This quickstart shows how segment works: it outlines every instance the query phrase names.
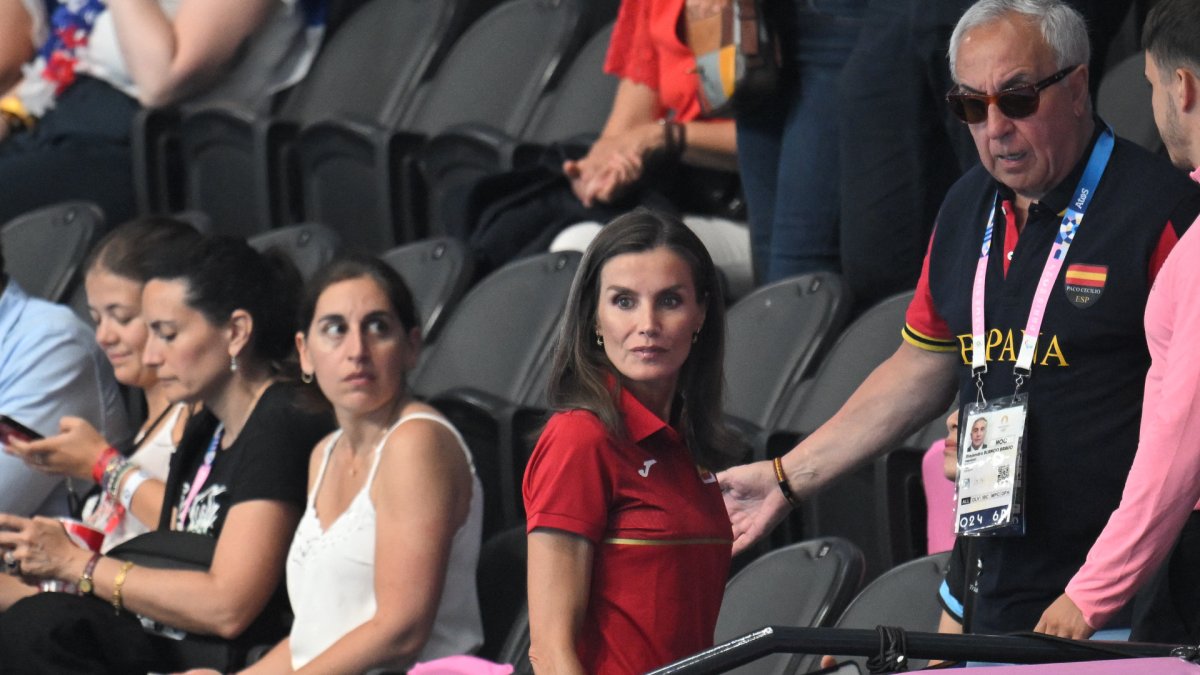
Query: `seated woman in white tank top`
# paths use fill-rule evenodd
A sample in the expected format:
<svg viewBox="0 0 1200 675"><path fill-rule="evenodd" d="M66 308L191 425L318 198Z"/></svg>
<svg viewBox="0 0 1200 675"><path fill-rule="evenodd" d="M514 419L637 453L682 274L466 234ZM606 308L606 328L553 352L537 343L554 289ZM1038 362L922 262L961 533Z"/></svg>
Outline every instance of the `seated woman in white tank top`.
<svg viewBox="0 0 1200 675"><path fill-rule="evenodd" d="M296 618L290 635L247 672L363 672L379 667L406 669L416 662L473 651L483 642L475 580L482 525L482 490L460 434L432 408L413 400L406 391L405 374L415 365L420 343L420 330L411 296L400 277L382 262L368 257L350 257L333 262L314 277L302 307L302 331L296 338L305 379L313 377L333 407L340 429L318 444L311 457L308 504L296 532L287 561L288 592Z"/></svg>

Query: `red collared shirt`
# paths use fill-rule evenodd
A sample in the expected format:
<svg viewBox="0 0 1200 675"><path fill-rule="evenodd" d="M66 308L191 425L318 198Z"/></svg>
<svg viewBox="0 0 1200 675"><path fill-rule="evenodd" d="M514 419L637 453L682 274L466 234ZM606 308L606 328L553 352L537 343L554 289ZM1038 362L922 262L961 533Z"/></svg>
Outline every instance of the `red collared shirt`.
<svg viewBox="0 0 1200 675"><path fill-rule="evenodd" d="M591 412L577 410L554 414L537 443L523 479L528 531L550 527L587 538L594 548L591 592L576 651L588 673L643 673L711 646L730 563L732 531L715 476L698 468L679 434L640 403L632 394L623 389L618 402L629 438L613 439Z"/></svg>

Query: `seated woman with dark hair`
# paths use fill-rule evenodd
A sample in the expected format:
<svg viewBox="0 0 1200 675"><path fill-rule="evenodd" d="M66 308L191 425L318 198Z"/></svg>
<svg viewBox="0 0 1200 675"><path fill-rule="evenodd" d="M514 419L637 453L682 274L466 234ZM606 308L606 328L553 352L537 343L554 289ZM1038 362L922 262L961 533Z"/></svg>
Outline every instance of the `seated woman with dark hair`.
<svg viewBox="0 0 1200 675"><path fill-rule="evenodd" d="M724 428L720 409L724 334L724 309L714 264L698 238L679 221L641 209L610 222L592 242L575 277L555 350L549 400L559 410L546 425L525 471L524 490L528 529L530 658L538 673L642 673L710 646L730 564L732 531L713 472L740 457L740 443Z"/></svg>
<svg viewBox="0 0 1200 675"><path fill-rule="evenodd" d="M155 528L163 501L162 482L166 477L170 460L190 416L188 403L170 403L154 370L141 361L149 332L141 315L143 289L155 261L195 245L202 237L189 225L164 218L147 218L125 223L99 241L86 263L85 288L97 342L111 363L116 380L143 393L148 416L125 454L118 450L85 419L73 416L61 418L58 435L30 442L12 438L4 450L23 459L32 470L100 483L100 490L83 504L82 521L105 533L101 551L106 551L126 540ZM37 587L10 576L0 576L0 612L21 597L35 594ZM121 480L104 480L116 478L116 471L122 471Z"/></svg>
<svg viewBox="0 0 1200 675"><path fill-rule="evenodd" d="M284 383L285 360L291 355L298 276L286 261L259 254L242 241L217 236L156 262L143 294L142 313L151 331L142 361L156 371L162 391L171 402L201 403L204 408L188 425L170 466L158 528L201 535L215 540L211 565L204 571L153 568L90 552L71 543L58 521L0 516L0 545L25 577L78 583L82 596L46 592L17 602L0 617L0 648L6 666L18 672L141 672L164 669L154 638L143 629L143 622L166 634L182 631L233 639L252 626L255 640L274 640L283 635L282 613L263 614L281 583L287 547L304 505L305 451L332 427L328 415L307 413L296 406L297 388Z"/></svg>
<svg viewBox="0 0 1200 675"><path fill-rule="evenodd" d="M480 546L483 494L463 439L441 414L412 398L405 385L406 374L415 366L420 346L420 325L410 293L399 275L378 259L352 256L327 265L310 283L301 311L302 331L295 336L306 381L314 379L332 405L340 428L313 448L309 469L309 497L287 559L288 592L296 618L289 635L246 673L322 672L359 673L381 667L408 669L416 662L471 652L482 643L482 627L476 594L475 574Z"/></svg>

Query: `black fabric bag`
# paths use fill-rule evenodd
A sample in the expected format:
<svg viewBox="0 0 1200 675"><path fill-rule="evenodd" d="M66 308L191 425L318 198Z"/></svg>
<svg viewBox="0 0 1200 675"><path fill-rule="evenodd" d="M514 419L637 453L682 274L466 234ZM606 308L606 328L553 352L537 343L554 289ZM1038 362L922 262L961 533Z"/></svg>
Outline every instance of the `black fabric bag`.
<svg viewBox="0 0 1200 675"><path fill-rule="evenodd" d="M272 645L286 635L290 627L291 614L284 587L281 583L258 618L239 636L233 640L166 629L151 637L158 653L156 662L176 671L199 667L211 667L223 672L243 666L248 651L260 645ZM157 530L133 538L111 549L107 556L151 568L204 571L211 566L217 539L199 534L166 530Z"/></svg>
<svg viewBox="0 0 1200 675"><path fill-rule="evenodd" d="M564 161L585 156L589 146L580 142L524 149L524 168L485 176L462 188L461 198L455 201L463 206L452 219L456 224L453 233L464 238L476 259L476 274L481 276L513 260L545 250L557 235L570 225L588 221L604 223L639 206L678 216L682 212L736 218L745 217L737 174L686 166L674 161L652 161L647 164L643 178L609 203L586 207L578 200L561 168Z"/></svg>

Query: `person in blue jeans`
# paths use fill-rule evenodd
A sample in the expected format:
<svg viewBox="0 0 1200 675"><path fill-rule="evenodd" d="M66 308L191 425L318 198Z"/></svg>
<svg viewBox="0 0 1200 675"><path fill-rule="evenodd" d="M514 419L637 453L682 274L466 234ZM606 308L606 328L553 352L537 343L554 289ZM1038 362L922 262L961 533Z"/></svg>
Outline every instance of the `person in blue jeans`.
<svg viewBox="0 0 1200 675"><path fill-rule="evenodd" d="M773 99L736 115L739 164L748 210L754 268L758 283L766 283L797 274L816 271L839 271L840 265L838 240L840 203L836 95L839 76L857 40L868 0L767 0L766 11L781 41L783 63L780 89Z"/></svg>

